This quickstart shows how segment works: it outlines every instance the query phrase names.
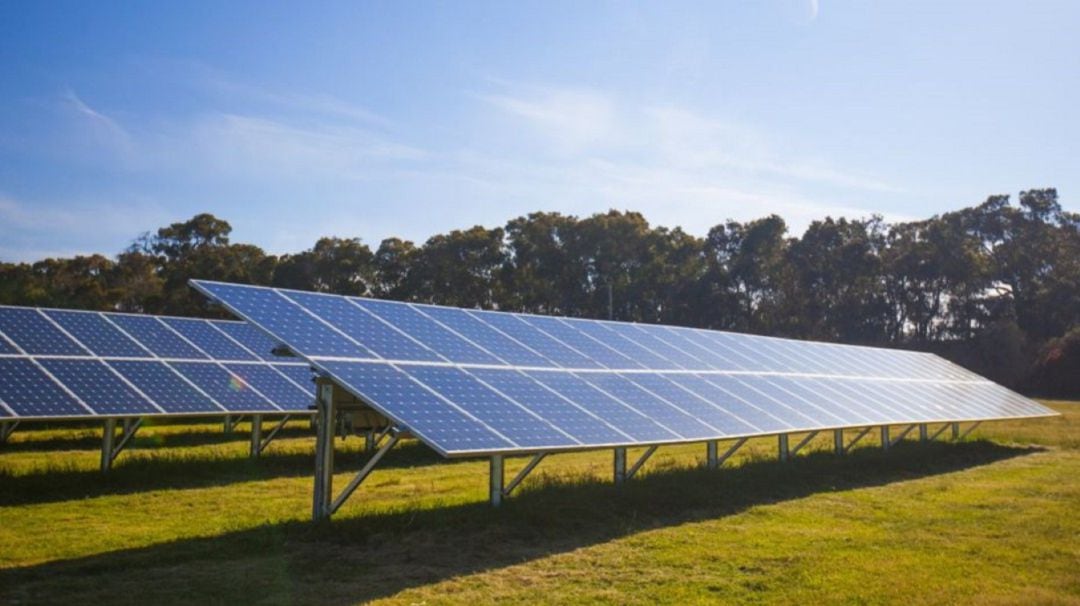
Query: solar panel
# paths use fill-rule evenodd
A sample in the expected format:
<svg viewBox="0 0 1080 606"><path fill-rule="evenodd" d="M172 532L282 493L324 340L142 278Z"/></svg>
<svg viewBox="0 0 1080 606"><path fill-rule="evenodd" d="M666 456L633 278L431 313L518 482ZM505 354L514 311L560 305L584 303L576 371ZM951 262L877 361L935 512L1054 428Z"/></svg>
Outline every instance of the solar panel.
<svg viewBox="0 0 1080 606"><path fill-rule="evenodd" d="M299 359L271 355L275 341L243 322L140 316L131 314L0 306L0 416L27 419L197 414L310 412L315 396L308 365ZM191 369L185 363L199 365Z"/></svg>
<svg viewBox="0 0 1080 606"><path fill-rule="evenodd" d="M657 444L875 425L970 421L1052 415L1052 411L931 354L791 340L689 328L574 319L431 306L193 280L193 286L311 363L313 367L446 456Z"/></svg>

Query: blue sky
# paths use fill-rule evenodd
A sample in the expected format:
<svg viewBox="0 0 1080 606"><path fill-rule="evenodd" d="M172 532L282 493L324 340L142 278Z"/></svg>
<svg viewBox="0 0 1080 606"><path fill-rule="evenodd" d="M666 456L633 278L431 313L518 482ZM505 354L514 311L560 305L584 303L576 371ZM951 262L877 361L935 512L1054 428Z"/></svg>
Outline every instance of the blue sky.
<svg viewBox="0 0 1080 606"><path fill-rule="evenodd" d="M586 214L613 208L641 210L651 222L702 234L719 221L781 214L796 232L823 215L921 217L981 201L988 195L1056 185L1067 208L1077 211L1080 186L1080 2L859 2L778 0L757 2L661 3L598 2L176 3L7 2L0 5L0 259L8 261L93 252L114 254L140 233L206 211L231 221L235 240L255 243L274 253L303 250L322 235L359 236L373 246L389 235L422 241L432 234L479 224L494 226L533 210Z"/></svg>

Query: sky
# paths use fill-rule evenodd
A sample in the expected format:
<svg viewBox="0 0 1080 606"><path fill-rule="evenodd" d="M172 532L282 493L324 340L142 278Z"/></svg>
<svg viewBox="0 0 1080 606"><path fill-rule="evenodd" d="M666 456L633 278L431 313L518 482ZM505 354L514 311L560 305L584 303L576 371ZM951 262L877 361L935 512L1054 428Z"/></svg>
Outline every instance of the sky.
<svg viewBox="0 0 1080 606"><path fill-rule="evenodd" d="M1066 209L1080 211L1080 2L762 0L714 2L228 2L31 2L0 2L0 261L22 261L90 253L116 254L141 233L208 211L232 223L234 241L255 243L272 253L299 252L322 236L359 237L373 247L392 235L422 242L432 235L479 224L492 228L531 211L554 211L582 216L613 209L641 211L650 222L704 235L716 223L780 214L795 234L823 216L921 218L980 202L993 194L1056 186Z"/></svg>

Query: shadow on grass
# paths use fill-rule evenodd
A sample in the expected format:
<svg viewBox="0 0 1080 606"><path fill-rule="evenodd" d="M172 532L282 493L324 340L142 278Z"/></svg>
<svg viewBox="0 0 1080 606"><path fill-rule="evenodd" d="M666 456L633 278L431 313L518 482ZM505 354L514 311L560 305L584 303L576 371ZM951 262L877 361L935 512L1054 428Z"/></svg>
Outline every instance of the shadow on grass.
<svg viewBox="0 0 1080 606"><path fill-rule="evenodd" d="M0 506L26 505L82 499L105 495L127 494L153 490L209 487L279 477L314 476L314 455L310 452L284 453L276 451L272 443L257 460L244 455L198 451L190 453L154 452L150 457L136 458L128 451L121 454L108 474L103 474L97 469L52 467L45 471L20 475L0 474ZM435 463L442 459L433 451L418 441L406 441L399 444L379 462L380 468L408 467ZM359 468L367 459L367 452L338 450L336 466L339 471ZM152 449L156 445L152 442L148 444L136 443L135 448L142 446ZM350 438L351 443L357 445L359 438Z"/></svg>
<svg viewBox="0 0 1080 606"><path fill-rule="evenodd" d="M606 483L588 480L535 482L495 511L485 503L381 512L319 524L295 522L269 525L208 538L191 539L0 572L0 592L16 603L52 602L76 595L82 600L136 601L142 603L235 602L350 604L393 595L401 591L455 577L500 568L601 543L643 531L732 515L757 505L780 502L819 493L865 487L958 471L1043 450L980 442L900 445L888 454L867 447L841 459L823 452L798 457L787 464L765 459L718 471L679 468L656 470L617 489Z"/></svg>

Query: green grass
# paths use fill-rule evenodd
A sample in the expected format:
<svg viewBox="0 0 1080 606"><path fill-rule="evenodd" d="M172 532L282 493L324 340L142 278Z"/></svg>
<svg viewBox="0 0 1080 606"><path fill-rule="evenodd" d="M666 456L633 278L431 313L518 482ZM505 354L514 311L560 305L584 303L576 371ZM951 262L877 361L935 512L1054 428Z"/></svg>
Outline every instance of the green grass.
<svg viewBox="0 0 1080 606"><path fill-rule="evenodd" d="M483 603L903 603L1080 604L1080 404L1049 402L1063 417L984 425L962 443L904 443L884 454L872 439L843 459L829 454L830 438L823 436L787 464L775 462L775 440L754 440L719 472L701 469L703 445L661 448L638 476L620 490L610 486L611 452L565 454L547 458L519 492L497 511L486 506L487 461L443 461L415 441L396 447L331 523L309 524L313 439L303 422L292 425L259 462L248 460L245 434L224 435L219 424L156 425L144 428L107 478L97 472L99 429L61 428L19 431L0 450L0 604L65 603L351 604L370 600L396 604ZM339 442L337 488L364 462L358 438ZM508 478L526 461L508 461Z"/></svg>

